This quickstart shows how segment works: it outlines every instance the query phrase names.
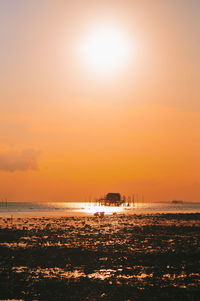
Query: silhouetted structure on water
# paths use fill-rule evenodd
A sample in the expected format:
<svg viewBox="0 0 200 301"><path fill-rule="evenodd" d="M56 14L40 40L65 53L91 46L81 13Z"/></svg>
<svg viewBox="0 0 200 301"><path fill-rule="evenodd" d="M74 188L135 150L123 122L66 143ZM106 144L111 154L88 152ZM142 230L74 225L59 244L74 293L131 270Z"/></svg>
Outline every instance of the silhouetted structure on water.
<svg viewBox="0 0 200 301"><path fill-rule="evenodd" d="M183 201L181 200L172 200L171 203L174 204L183 204Z"/></svg>
<svg viewBox="0 0 200 301"><path fill-rule="evenodd" d="M123 198L121 198L121 194L119 193L107 193L104 198L99 199L98 201L101 205L108 206L119 206L125 203L125 197Z"/></svg>

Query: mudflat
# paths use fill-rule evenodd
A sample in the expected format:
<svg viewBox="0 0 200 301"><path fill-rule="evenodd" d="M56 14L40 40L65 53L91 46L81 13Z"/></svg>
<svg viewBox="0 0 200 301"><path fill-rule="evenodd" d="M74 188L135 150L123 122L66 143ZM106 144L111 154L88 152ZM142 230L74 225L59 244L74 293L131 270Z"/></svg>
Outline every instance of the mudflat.
<svg viewBox="0 0 200 301"><path fill-rule="evenodd" d="M71 217L59 216L0 218L0 299L37 300L65 300L72 301L87 300L91 301L102 300L159 300L189 300L198 301L200 294L200 213L182 214L151 214L106 216L101 218L92 216Z"/></svg>

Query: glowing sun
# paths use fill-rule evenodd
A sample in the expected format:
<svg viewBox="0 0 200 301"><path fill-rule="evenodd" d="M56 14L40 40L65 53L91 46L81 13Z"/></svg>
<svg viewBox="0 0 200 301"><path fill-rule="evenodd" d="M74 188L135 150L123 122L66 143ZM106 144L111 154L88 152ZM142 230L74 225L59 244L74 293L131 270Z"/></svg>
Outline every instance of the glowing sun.
<svg viewBox="0 0 200 301"><path fill-rule="evenodd" d="M126 34L116 27L106 26L96 26L86 34L83 40L82 40L80 49L81 57L85 63L87 68L91 69L93 72L104 75L108 74L113 73L125 66L132 53L132 47L131 43Z"/></svg>

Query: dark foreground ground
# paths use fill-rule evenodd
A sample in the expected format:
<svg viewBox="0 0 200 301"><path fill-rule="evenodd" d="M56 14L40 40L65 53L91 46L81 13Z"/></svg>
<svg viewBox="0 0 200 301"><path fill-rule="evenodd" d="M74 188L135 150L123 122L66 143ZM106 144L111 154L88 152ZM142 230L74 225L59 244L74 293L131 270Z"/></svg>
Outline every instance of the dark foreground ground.
<svg viewBox="0 0 200 301"><path fill-rule="evenodd" d="M100 219L94 217L32 218L0 219L0 299L41 300L62 300L75 301L84 300L93 301L100 300L104 301L109 300L153 300L196 301L200 299L200 214L164 214L160 215L149 215L113 216Z"/></svg>

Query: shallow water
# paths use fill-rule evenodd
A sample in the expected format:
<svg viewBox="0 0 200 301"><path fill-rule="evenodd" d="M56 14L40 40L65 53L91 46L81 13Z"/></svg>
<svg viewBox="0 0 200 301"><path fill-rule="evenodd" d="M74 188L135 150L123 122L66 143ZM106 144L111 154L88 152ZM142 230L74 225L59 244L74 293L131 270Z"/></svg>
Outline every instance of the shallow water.
<svg viewBox="0 0 200 301"><path fill-rule="evenodd" d="M182 204L162 203L150 203L138 202L126 204L125 206L100 206L94 202L68 202L46 203L10 202L5 203L0 203L0 216L22 215L31 216L41 216L45 215L47 216L54 215L79 216L92 215L97 212L103 212L108 215L113 214L130 214L153 213L192 213L200 212L200 203L192 203L186 202Z"/></svg>

